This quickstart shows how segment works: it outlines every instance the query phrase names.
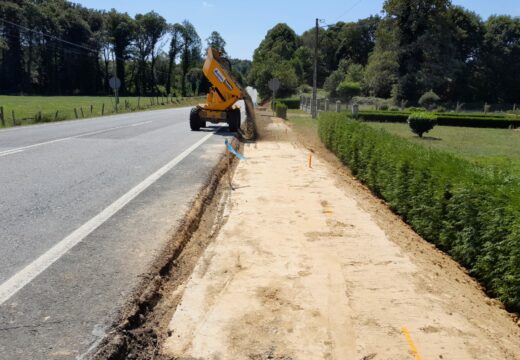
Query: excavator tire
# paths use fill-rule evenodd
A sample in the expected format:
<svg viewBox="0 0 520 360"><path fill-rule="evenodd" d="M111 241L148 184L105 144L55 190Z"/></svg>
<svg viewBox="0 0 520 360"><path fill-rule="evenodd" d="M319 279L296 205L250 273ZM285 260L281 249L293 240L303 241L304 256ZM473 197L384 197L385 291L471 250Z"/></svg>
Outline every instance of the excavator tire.
<svg viewBox="0 0 520 360"><path fill-rule="evenodd" d="M241 116L240 109L234 109L229 111L228 116L228 121L229 131L232 132L237 132L240 127L241 123Z"/></svg>
<svg viewBox="0 0 520 360"><path fill-rule="evenodd" d="M191 109L190 116L190 127L192 131L199 131L201 127L201 122L200 115L199 116L200 109L197 107L195 107Z"/></svg>

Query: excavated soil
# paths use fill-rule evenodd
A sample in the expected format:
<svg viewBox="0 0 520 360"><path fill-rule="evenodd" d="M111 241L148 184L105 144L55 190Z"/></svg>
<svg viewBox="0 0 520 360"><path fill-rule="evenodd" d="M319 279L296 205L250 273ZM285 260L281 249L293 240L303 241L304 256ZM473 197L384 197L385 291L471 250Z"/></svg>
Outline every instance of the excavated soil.
<svg viewBox="0 0 520 360"><path fill-rule="evenodd" d="M169 320L167 338L160 337L161 357L173 359L481 359L520 359L520 330L517 316L506 312L499 302L488 298L478 284L452 259L422 239L364 187L317 141L315 135L295 132L282 121L268 116L263 111L256 119L262 141L243 146L248 159L238 165L233 182L234 191L224 198L220 229L209 245L196 253L197 261L192 272L170 289L169 319L157 319L162 327Z"/></svg>

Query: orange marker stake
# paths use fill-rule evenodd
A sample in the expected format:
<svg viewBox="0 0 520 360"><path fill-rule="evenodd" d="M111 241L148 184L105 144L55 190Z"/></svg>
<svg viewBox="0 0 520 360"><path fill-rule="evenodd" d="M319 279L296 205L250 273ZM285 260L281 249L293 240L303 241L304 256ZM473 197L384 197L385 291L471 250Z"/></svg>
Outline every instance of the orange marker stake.
<svg viewBox="0 0 520 360"><path fill-rule="evenodd" d="M312 153L309 153L308 162L308 167L311 168L312 168Z"/></svg>
<svg viewBox="0 0 520 360"><path fill-rule="evenodd" d="M416 347L407 328L403 326L402 330L401 330L405 337L409 345L410 349L414 355L415 360L422 360Z"/></svg>

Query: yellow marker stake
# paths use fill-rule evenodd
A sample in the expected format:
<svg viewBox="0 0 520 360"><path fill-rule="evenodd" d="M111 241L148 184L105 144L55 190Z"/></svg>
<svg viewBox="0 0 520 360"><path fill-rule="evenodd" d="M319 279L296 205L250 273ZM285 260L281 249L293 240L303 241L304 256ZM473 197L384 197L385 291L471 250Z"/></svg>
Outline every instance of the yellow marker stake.
<svg viewBox="0 0 520 360"><path fill-rule="evenodd" d="M405 337L408 343L411 350L414 355L415 360L422 360L421 356L420 356L418 351L415 345L407 328L403 326L402 330L401 330Z"/></svg>
<svg viewBox="0 0 520 360"><path fill-rule="evenodd" d="M312 168L312 153L309 153L308 162L308 167L311 168Z"/></svg>

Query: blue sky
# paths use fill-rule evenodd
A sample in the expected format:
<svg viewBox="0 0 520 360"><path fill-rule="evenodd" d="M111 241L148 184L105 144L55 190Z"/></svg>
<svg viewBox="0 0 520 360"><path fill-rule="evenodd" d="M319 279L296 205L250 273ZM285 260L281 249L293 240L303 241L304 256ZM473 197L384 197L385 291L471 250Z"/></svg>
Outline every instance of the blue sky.
<svg viewBox="0 0 520 360"><path fill-rule="evenodd" d="M316 17L324 19L326 23L333 23L337 21L354 21L380 12L384 1L380 0L271 0L258 1L244 0L240 1L236 0L148 0L144 1L122 0L76 0L74 1L88 7L99 9L109 9L113 8L133 15L154 10L173 23L187 19L194 24L203 42L213 30L219 31L227 43L227 50L231 57L246 59L251 59L253 52L265 35L267 31L279 22L285 22L299 34L313 26ZM479 14L484 18L494 14L507 14L520 17L520 0L453 0L454 4L461 5Z"/></svg>

